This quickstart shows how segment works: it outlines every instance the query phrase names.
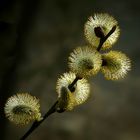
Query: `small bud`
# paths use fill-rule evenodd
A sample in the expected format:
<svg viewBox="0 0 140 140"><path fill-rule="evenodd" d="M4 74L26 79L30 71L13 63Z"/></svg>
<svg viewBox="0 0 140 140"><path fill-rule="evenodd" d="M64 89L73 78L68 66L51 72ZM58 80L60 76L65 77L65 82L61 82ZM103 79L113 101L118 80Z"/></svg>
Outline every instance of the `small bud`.
<svg viewBox="0 0 140 140"><path fill-rule="evenodd" d="M58 100L58 104L57 111L60 113L65 111L66 109L68 111L69 109L69 111L73 109L76 104L76 101L74 95L67 89L69 88L63 87L61 89L61 96Z"/></svg>
<svg viewBox="0 0 140 140"><path fill-rule="evenodd" d="M101 28L99 27L95 27L94 30L96 36L100 38L100 39L105 37L103 32Z"/></svg>

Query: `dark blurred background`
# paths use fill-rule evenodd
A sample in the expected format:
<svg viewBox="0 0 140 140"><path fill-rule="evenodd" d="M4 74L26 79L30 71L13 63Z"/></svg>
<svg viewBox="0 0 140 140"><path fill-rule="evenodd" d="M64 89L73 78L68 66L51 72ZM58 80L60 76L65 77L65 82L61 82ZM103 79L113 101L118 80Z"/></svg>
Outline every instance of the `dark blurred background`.
<svg viewBox="0 0 140 140"><path fill-rule="evenodd" d="M88 101L71 112L67 112L60 114L55 113L46 120L27 140L110 140L140 140L140 78L139 74L140 68L140 43L139 39L140 29L140 0L84 0L0 0L0 108L1 112L0 117L0 140L18 140L28 129L30 125L23 127L19 127L8 121L3 114L3 107L7 98L16 93L21 92L28 92L40 98L41 108L42 113L45 113L57 98L57 95L55 89L56 81L60 74L68 71L67 64L67 59L71 51L77 46L86 44L83 32L85 21L86 23L88 17L94 14L94 12L106 12L114 16L118 20L121 30L121 37L112 49L120 50L127 54L132 60L132 70L125 79L117 82L110 81L106 81L100 72L95 78L90 80L91 86L91 95Z"/></svg>

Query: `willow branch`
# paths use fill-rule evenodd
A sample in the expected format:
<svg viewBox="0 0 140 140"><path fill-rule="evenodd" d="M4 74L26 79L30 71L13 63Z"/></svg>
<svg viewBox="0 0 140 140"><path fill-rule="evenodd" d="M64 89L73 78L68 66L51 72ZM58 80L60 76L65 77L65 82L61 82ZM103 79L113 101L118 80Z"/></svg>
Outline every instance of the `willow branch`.
<svg viewBox="0 0 140 140"><path fill-rule="evenodd" d="M21 140L25 140L30 134L31 136L31 133L37 129L46 118L47 118L52 114L56 112L61 113L65 111L61 111L57 110L58 99L54 104L43 117L44 118L40 121L35 121L31 127L20 139ZM83 78L77 76L76 77L73 81L69 86L70 87L68 87L71 92L75 90L74 86L77 82L79 80Z"/></svg>

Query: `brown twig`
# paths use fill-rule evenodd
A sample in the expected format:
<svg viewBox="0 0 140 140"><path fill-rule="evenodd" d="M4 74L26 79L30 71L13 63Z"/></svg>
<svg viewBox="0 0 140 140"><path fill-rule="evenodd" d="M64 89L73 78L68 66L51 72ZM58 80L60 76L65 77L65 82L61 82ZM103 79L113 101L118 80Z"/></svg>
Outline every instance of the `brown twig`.
<svg viewBox="0 0 140 140"><path fill-rule="evenodd" d="M100 51L104 43L108 38L116 29L116 25L115 24L106 36L105 37L100 27L95 28L95 32L96 36L100 38L100 42L97 48L97 51Z"/></svg>

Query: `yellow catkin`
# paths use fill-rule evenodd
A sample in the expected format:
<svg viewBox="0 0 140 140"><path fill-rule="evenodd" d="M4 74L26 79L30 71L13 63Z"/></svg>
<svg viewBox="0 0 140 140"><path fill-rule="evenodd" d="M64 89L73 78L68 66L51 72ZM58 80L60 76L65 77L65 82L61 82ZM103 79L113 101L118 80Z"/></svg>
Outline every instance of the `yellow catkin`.
<svg viewBox="0 0 140 140"><path fill-rule="evenodd" d="M92 47L86 46L82 46L84 47L78 47L70 54L69 59L68 65L69 65L70 70L74 72L81 77L88 77L94 75L98 73L101 67L102 62L101 55L97 50Z"/></svg>
<svg viewBox="0 0 140 140"><path fill-rule="evenodd" d="M40 107L39 101L36 97L29 95L31 94L25 93L18 93L18 94L11 96L7 101L4 108L5 114L8 119L12 122L19 125L23 125L27 124L32 121L34 120L38 120L38 122L41 118Z"/></svg>
<svg viewBox="0 0 140 140"><path fill-rule="evenodd" d="M56 90L58 94L58 98L60 98L64 95L62 95L63 91L62 93L62 88L68 89L66 90L67 92L67 94L69 98L68 104L69 102L69 108L72 108L72 105L74 108L74 106L84 103L88 98L90 94L90 86L87 80L83 78L77 81L77 82L74 86L75 90L71 92L69 89L69 85L73 82L76 77L75 73L71 72L67 73L65 73L57 80L56 89Z"/></svg>
<svg viewBox="0 0 140 140"><path fill-rule="evenodd" d="M96 13L98 14L94 14L92 18L92 15L85 24L84 32L86 39L89 43L90 44L94 47L97 48L99 44L100 40L100 38L96 36L94 29L98 27L100 27L104 35L107 35L110 30L111 30L113 26L116 26L116 30L112 33L104 43L102 47L102 51L103 50L113 47L112 46L117 40L120 34L120 29L118 25L118 23L115 18L106 13Z"/></svg>
<svg viewBox="0 0 140 140"><path fill-rule="evenodd" d="M102 55L103 60L104 64L101 69L101 70L104 75L106 79L111 80L116 80L124 78L128 71L130 70L131 66L131 62L129 58L123 53L118 51L109 51L111 52Z"/></svg>

